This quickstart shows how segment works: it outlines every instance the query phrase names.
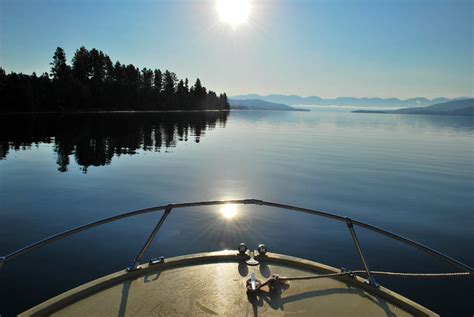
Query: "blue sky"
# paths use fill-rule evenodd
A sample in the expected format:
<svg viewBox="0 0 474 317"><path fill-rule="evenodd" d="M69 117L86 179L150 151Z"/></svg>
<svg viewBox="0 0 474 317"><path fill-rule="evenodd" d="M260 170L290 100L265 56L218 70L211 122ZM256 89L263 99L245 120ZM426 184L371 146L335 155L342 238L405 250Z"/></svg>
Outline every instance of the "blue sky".
<svg viewBox="0 0 474 317"><path fill-rule="evenodd" d="M312 0L253 0L249 22L234 29L219 21L214 0L191 1L111 0L0 0L0 65L7 70L27 73L48 71L53 52L57 46L63 47L70 58L79 46L101 49L113 59L143 67L175 70L179 77L200 78L206 86L219 92L225 91L230 95L249 93L269 94L274 93L309 95L317 95L328 98L340 96L373 97L445 97L473 96L473 41L473 0Z"/></svg>

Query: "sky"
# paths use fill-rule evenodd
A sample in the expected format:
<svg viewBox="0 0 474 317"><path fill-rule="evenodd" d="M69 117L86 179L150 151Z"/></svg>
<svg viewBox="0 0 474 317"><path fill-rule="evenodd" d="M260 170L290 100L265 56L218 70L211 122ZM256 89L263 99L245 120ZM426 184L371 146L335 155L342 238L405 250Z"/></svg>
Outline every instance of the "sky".
<svg viewBox="0 0 474 317"><path fill-rule="evenodd" d="M366 97L390 97L407 98L420 96L428 98L474 96L473 0L251 0L250 18L244 23L235 27L220 20L216 7L217 0L128 0L0 0L0 65L8 72L41 73L50 69L49 63L57 46L64 48L69 60L79 46L101 49L115 61L142 67L174 70L180 78L188 77L192 83L198 76L205 86L215 91L232 95L252 93L263 94L295 94L305 96L315 95L327 98L343 96Z"/></svg>

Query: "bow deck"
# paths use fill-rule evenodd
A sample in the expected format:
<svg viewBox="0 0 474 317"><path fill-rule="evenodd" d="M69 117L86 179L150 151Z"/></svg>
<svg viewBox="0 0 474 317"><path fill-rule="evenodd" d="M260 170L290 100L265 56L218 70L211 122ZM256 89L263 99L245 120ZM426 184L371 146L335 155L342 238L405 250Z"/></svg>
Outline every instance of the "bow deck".
<svg viewBox="0 0 474 317"><path fill-rule="evenodd" d="M279 254L269 253L265 256L255 256L260 265L252 266L245 263L248 256L240 254L236 251L217 252L197 254L166 259L163 263L142 265L140 269L130 272L120 271L80 286L47 301L25 312L19 316L41 315L66 316L87 316L110 315L116 316L227 315L237 316L278 315L288 314L305 315L375 316L437 316L436 314L416 303L383 287L368 286L361 277L342 276L309 280L290 281L286 284L279 284L272 290L265 288L256 293L247 293L246 282L252 272L258 279L265 282L273 273L282 276L299 276L303 275L341 272L338 269L315 262Z"/></svg>

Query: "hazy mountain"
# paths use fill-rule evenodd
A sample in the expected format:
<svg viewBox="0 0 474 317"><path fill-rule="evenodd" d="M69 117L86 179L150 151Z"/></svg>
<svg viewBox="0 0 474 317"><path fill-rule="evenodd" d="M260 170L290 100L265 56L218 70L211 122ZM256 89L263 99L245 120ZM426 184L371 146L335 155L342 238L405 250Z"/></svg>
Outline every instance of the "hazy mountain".
<svg viewBox="0 0 474 317"><path fill-rule="evenodd" d="M275 103L262 100L258 99L245 99L243 100L231 98L229 102L231 109L252 110L268 110L291 111L309 111L304 109L299 109L291 107L285 104Z"/></svg>
<svg viewBox="0 0 474 317"><path fill-rule="evenodd" d="M449 101L454 100L467 99L465 98L460 98L450 99L442 97L442 98L429 99L421 97L412 98L403 100L396 98L367 98L345 97L340 97L333 99L326 99L316 96L303 97L295 95L283 95L275 94L263 96L256 94L250 94L248 95L243 95L233 96L232 99L246 100L250 99L254 100L258 99L270 102L291 105L314 105L329 106L333 105L342 106L358 106L365 107L369 106L379 107L383 106L392 107L413 107L426 106Z"/></svg>
<svg viewBox="0 0 474 317"><path fill-rule="evenodd" d="M453 115L474 116L474 99L464 99L460 100L456 100L437 104L425 107L420 107L404 108L395 110L387 111L360 110L352 111L355 113L376 113L399 114L418 114L441 115Z"/></svg>

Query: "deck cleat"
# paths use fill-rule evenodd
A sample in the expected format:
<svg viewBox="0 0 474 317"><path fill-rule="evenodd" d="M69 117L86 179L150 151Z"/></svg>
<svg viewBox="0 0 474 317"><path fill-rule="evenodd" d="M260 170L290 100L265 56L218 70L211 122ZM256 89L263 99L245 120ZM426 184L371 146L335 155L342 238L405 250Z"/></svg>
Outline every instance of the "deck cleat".
<svg viewBox="0 0 474 317"><path fill-rule="evenodd" d="M153 258L149 260L149 265L153 265L157 264L164 263L165 259L163 256L161 256L157 258Z"/></svg>
<svg viewBox="0 0 474 317"><path fill-rule="evenodd" d="M342 267L341 266L340 272L343 273L341 272L346 272L350 273L347 275L353 278L357 277L356 276L354 272L351 272L353 271L346 268Z"/></svg>
<svg viewBox="0 0 474 317"><path fill-rule="evenodd" d="M253 251L249 253L250 257L249 259L245 261L247 265L254 266L255 266L259 265L259 261L257 261L254 257L254 251Z"/></svg>
<svg viewBox="0 0 474 317"><path fill-rule="evenodd" d="M260 291L260 287L261 283L255 276L255 273L251 273L250 277L246 282L246 288L248 293L255 293Z"/></svg>

